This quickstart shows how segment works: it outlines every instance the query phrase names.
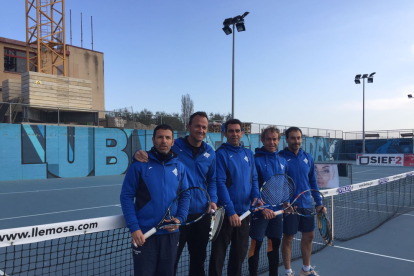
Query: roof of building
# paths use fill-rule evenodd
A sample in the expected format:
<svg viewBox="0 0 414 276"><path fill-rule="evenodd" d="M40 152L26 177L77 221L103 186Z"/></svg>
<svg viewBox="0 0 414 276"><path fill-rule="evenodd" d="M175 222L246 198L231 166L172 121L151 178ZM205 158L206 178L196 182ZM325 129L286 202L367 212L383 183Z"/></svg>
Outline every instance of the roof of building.
<svg viewBox="0 0 414 276"><path fill-rule="evenodd" d="M1 42L13 45L19 46L26 47L26 42L2 37L0 37L0 42ZM68 44L65 45L76 48L83 49L89 51L100 53L104 54L101 52L89 49L76 46ZM32 48L37 48L35 44L34 47L32 45Z"/></svg>

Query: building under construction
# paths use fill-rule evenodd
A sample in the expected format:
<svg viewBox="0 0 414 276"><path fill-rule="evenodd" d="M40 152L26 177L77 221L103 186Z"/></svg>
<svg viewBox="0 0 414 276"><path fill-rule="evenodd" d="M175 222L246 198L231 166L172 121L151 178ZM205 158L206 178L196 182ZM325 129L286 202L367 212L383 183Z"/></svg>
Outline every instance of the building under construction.
<svg viewBox="0 0 414 276"><path fill-rule="evenodd" d="M89 123L98 124L99 118L104 116L103 112L100 113L96 110L104 110L104 54L100 52L71 45L67 45L65 39L65 19L64 0L26 0L26 42L0 37L0 98L2 102L0 106L0 122L77 123Z"/></svg>

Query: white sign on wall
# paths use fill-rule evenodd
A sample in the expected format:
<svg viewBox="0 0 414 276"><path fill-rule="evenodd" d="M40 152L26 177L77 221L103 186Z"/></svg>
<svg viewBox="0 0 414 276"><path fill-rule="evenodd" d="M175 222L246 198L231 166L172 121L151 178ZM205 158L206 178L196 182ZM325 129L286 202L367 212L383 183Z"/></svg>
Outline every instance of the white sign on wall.
<svg viewBox="0 0 414 276"><path fill-rule="evenodd" d="M357 158L356 163L358 165L389 166L403 166L404 164L404 154L357 154Z"/></svg>

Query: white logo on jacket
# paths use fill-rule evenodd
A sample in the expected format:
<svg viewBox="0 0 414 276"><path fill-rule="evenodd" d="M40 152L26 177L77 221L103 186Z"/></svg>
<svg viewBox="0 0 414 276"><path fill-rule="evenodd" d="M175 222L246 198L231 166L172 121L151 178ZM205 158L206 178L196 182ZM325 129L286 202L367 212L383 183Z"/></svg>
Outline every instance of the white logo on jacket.
<svg viewBox="0 0 414 276"><path fill-rule="evenodd" d="M308 163L309 162L307 158L306 158L303 160L307 165Z"/></svg>
<svg viewBox="0 0 414 276"><path fill-rule="evenodd" d="M282 171L284 169L284 165L282 164L280 164Z"/></svg>
<svg viewBox="0 0 414 276"><path fill-rule="evenodd" d="M244 159L245 160L247 161L245 162L249 162L249 160L247 156L247 154Z"/></svg>
<svg viewBox="0 0 414 276"><path fill-rule="evenodd" d="M177 176L178 176L178 171L176 167L172 172Z"/></svg>
<svg viewBox="0 0 414 276"><path fill-rule="evenodd" d="M204 152L204 156L207 158L209 158L210 154L206 152L205 154Z"/></svg>

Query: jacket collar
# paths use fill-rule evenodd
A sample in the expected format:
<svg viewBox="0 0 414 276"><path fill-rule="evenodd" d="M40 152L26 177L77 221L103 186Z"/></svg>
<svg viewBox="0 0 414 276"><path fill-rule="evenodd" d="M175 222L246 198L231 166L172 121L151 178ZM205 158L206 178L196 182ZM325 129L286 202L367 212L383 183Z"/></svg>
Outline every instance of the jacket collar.
<svg viewBox="0 0 414 276"><path fill-rule="evenodd" d="M171 150L171 156L164 160L161 159L158 152L156 151L154 147L152 147L150 151L148 153L149 158L151 158L151 159L159 162L160 163L176 163L177 161L177 154Z"/></svg>

